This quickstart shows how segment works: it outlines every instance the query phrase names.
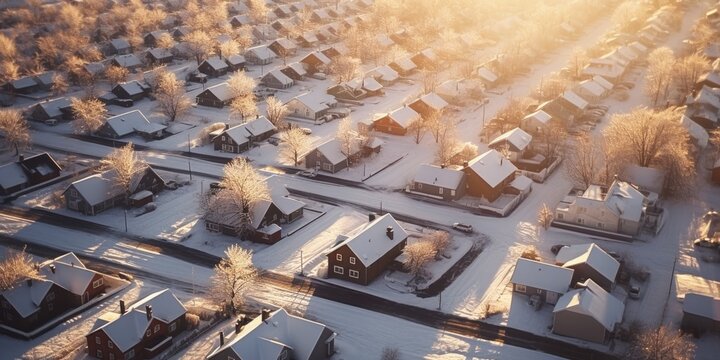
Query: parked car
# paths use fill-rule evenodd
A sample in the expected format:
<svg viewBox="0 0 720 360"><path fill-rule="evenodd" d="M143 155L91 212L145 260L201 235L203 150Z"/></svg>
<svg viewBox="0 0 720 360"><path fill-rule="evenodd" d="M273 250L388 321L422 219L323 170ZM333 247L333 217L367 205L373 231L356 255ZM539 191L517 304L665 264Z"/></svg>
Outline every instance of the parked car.
<svg viewBox="0 0 720 360"><path fill-rule="evenodd" d="M452 224L453 229L463 232L468 233L472 233L473 231L473 229L472 225L457 222Z"/></svg>
<svg viewBox="0 0 720 360"><path fill-rule="evenodd" d="M567 245L562 244L559 244L552 246L550 250L555 255L557 255L561 249Z"/></svg>
<svg viewBox="0 0 720 360"><path fill-rule="evenodd" d="M640 297L640 287L636 285L631 285L629 288L628 292L628 296L633 299L639 299Z"/></svg>
<svg viewBox="0 0 720 360"><path fill-rule="evenodd" d="M695 246L709 248L717 248L720 244L719 242L713 241L709 239L704 238L702 239L695 239L693 243Z"/></svg>
<svg viewBox="0 0 720 360"><path fill-rule="evenodd" d="M312 130L313 129L307 128L303 127L305 128L300 128L301 131L306 135L311 135L313 133Z"/></svg>
<svg viewBox="0 0 720 360"><path fill-rule="evenodd" d="M131 99L120 99L116 98L112 100L111 103L115 105L129 108L134 106L134 101Z"/></svg>
<svg viewBox="0 0 720 360"><path fill-rule="evenodd" d="M297 173L300 176L312 178L316 177L317 173L315 171L309 170L305 170Z"/></svg>

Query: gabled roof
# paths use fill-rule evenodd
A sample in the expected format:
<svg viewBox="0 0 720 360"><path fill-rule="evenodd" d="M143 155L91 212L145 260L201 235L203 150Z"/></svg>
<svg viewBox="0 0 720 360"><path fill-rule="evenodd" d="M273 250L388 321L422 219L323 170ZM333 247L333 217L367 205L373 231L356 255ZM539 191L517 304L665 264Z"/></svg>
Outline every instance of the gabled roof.
<svg viewBox="0 0 720 360"><path fill-rule="evenodd" d="M114 170L110 170L95 174L76 181L71 184L86 201L92 206L111 198L120 194L124 191L119 187L115 186L114 182L115 174ZM136 176L131 185L131 192L135 192L139 180L149 172L155 172L148 166L145 171L139 172Z"/></svg>
<svg viewBox="0 0 720 360"><path fill-rule="evenodd" d="M27 183L29 180L22 167L19 163L15 162L11 162L0 166L0 186L5 189L8 189L18 185Z"/></svg>
<svg viewBox="0 0 720 360"><path fill-rule="evenodd" d="M280 47L284 48L289 51L297 49L297 45L291 40L287 38L283 37L277 39L272 43L277 43Z"/></svg>
<svg viewBox="0 0 720 360"><path fill-rule="evenodd" d="M336 139L332 139L327 141L316 147L316 150L322 154L329 162L335 165L347 160L347 156L342 151L340 142Z"/></svg>
<svg viewBox="0 0 720 360"><path fill-rule="evenodd" d="M496 147L501 144L506 143L511 146L510 150L515 152L519 152L524 150L528 147L532 140L532 136L523 130L519 128L516 128L504 133L497 137L488 144L489 147L497 149Z"/></svg>
<svg viewBox="0 0 720 360"><path fill-rule="evenodd" d="M574 270L525 258L518 258L510 283L522 285L553 292L563 294L567 291L571 283Z"/></svg>
<svg viewBox="0 0 720 360"><path fill-rule="evenodd" d="M33 279L29 287L27 281L20 282L12 288L6 290L1 293L5 298L18 313L21 317L25 318L31 315L40 309L39 307L48 292L53 285L52 281L41 279Z"/></svg>
<svg viewBox="0 0 720 360"><path fill-rule="evenodd" d="M223 131L220 135L225 135L230 137L238 144L243 144L249 141L250 137L254 136L258 136L265 133L276 130L276 127L268 120L263 116L257 118L242 124L233 127Z"/></svg>
<svg viewBox="0 0 720 360"><path fill-rule="evenodd" d="M693 293L687 293L684 298L683 303L683 312L686 313L700 316L720 322L720 298Z"/></svg>
<svg viewBox="0 0 720 360"><path fill-rule="evenodd" d="M445 108L449 105L446 101L434 92L431 92L421 96L418 100L423 102L428 106L437 111L443 110Z"/></svg>
<svg viewBox="0 0 720 360"><path fill-rule="evenodd" d="M293 359L302 360L309 360L316 344L326 339L320 339L326 327L326 325L289 314L282 308L271 313L268 319L263 322L260 315L243 327L240 333L229 335L226 344L214 350L209 357L227 349L232 350L239 359L278 359L284 347L292 349Z"/></svg>
<svg viewBox="0 0 720 360"><path fill-rule="evenodd" d="M307 73L304 67L298 62L295 62L288 64L286 68L290 68L291 69L296 73L301 76L303 76L307 74Z"/></svg>
<svg viewBox="0 0 720 360"><path fill-rule="evenodd" d="M323 53L319 51L314 51L305 56L300 62L304 63L313 58L317 59L320 62L325 65L328 65L333 61Z"/></svg>
<svg viewBox="0 0 720 360"><path fill-rule="evenodd" d="M579 96L574 92L571 90L567 90L562 94L562 98L564 99L578 109L578 110L582 111L583 110L588 106L588 102Z"/></svg>
<svg viewBox="0 0 720 360"><path fill-rule="evenodd" d="M594 269L604 277L614 283L620 266L619 262L594 243L589 244L575 245L566 246L561 248L556 257L556 262L563 264L562 266L566 268L571 268L580 264L585 263Z"/></svg>
<svg viewBox="0 0 720 360"><path fill-rule="evenodd" d="M494 82L498 80L498 76L489 69L486 67L481 67L477 69L477 74L483 79L489 82Z"/></svg>
<svg viewBox="0 0 720 360"><path fill-rule="evenodd" d="M42 108L45 113L50 117L57 117L63 115L61 109L66 108L71 108L71 99L64 97L60 98L54 99L44 102L39 103L35 106Z"/></svg>
<svg viewBox="0 0 720 360"><path fill-rule="evenodd" d="M211 68L216 71L226 69L228 68L228 64L224 61L218 57L212 57L202 61L204 62L200 64L201 67L203 63L208 65Z"/></svg>
<svg viewBox="0 0 720 360"><path fill-rule="evenodd" d="M119 66L127 68L140 66L143 64L142 63L138 57L133 54L127 54L123 55L118 55L113 59Z"/></svg>
<svg viewBox="0 0 720 360"><path fill-rule="evenodd" d="M316 113L327 109L330 107L328 103L333 101L324 94L318 93L309 92L304 94L297 96L290 100L289 102L294 100L299 102Z"/></svg>
<svg viewBox="0 0 720 360"><path fill-rule="evenodd" d="M635 221L640 221L643 212L645 197L641 192L628 183L617 180L615 180L608 190L605 199L606 206L620 218Z"/></svg>
<svg viewBox="0 0 720 360"><path fill-rule="evenodd" d="M354 231L353 235L331 249L328 254L332 253L340 247L347 246L367 268L383 256L400 242L404 240L408 237L407 233L393 217L390 213L377 217L374 221L364 224ZM392 240L385 234L388 227L392 227L394 235Z"/></svg>
<svg viewBox="0 0 720 360"><path fill-rule="evenodd" d="M493 149L491 149L468 162L468 168L474 172L489 185L494 188L517 171L517 168L510 161L506 159L497 151Z"/></svg>
<svg viewBox="0 0 720 360"><path fill-rule="evenodd" d="M420 120L421 116L414 110L408 106L404 106L390 112L387 116L403 128L407 128L416 121Z"/></svg>
<svg viewBox="0 0 720 360"><path fill-rule="evenodd" d="M207 93L211 94L221 101L225 101L229 100L233 98L232 93L227 82L224 82L219 84L208 87L203 93L207 92ZM197 96L203 95L202 94Z"/></svg>
<svg viewBox="0 0 720 360"><path fill-rule="evenodd" d="M419 166L414 179L415 183L427 184L447 189L458 189L464 177L464 172L460 170L439 167L439 166L427 164L423 164Z"/></svg>
<svg viewBox="0 0 720 360"><path fill-rule="evenodd" d="M140 110L134 110L111 117L106 120L107 125L112 128L115 133L121 137L136 132L147 133L151 133L165 129L167 126L157 123L150 123L149 121Z"/></svg>
<svg viewBox="0 0 720 360"><path fill-rule="evenodd" d="M399 59L392 62L391 64L393 64L400 68L403 71L410 71L417 68L417 65L412 61L410 57L406 57Z"/></svg>
<svg viewBox="0 0 720 360"><path fill-rule="evenodd" d="M235 66L244 64L246 62L245 57L241 55L236 54L234 55L230 55L225 57L225 61L227 64Z"/></svg>
<svg viewBox="0 0 720 360"><path fill-rule="evenodd" d="M131 47L130 43L125 39L123 38L117 38L110 40L110 45L116 50L121 50L126 49Z"/></svg>
<svg viewBox="0 0 720 360"><path fill-rule="evenodd" d="M169 58L173 57L173 55L169 49L161 48L154 48L149 50L148 51L148 52L153 58L158 59L162 59Z"/></svg>
<svg viewBox="0 0 720 360"><path fill-rule="evenodd" d="M346 83L346 85L356 90L361 89L372 92L379 91L384 87L372 77L366 77L361 80L357 78L351 80Z"/></svg>
<svg viewBox="0 0 720 360"><path fill-rule="evenodd" d="M168 288L154 293L137 302L127 309L126 313L115 317L115 319L100 326L94 329L93 332L100 330L104 331L118 349L123 352L128 350L141 341L150 322L147 318L145 308L146 304L152 306L152 319L157 319L163 322L167 323L183 315L187 311L184 306Z"/></svg>
<svg viewBox="0 0 720 360"><path fill-rule="evenodd" d="M99 273L92 270L85 268L84 264L71 252L55 259L49 260L41 264L39 272L46 280L51 281L63 288L76 295L82 296L90 284L94 276ZM52 271L51 266L54 266L55 272Z"/></svg>
<svg viewBox="0 0 720 360"><path fill-rule="evenodd" d="M382 81L389 82L395 81L399 78L399 74L394 70L390 66L384 65L371 70L368 74L373 77L378 78Z"/></svg>
<svg viewBox="0 0 720 360"><path fill-rule="evenodd" d="M292 84L293 80L282 72L280 69L276 69L267 73L263 78L263 80L264 80L271 77L277 80L280 84L287 85Z"/></svg>
<svg viewBox="0 0 720 360"><path fill-rule="evenodd" d="M605 95L607 91L603 86L593 80L585 80L578 84L577 88L581 89L595 97L600 97Z"/></svg>
<svg viewBox="0 0 720 360"><path fill-rule="evenodd" d="M603 77L599 75L594 75L596 76L593 76L592 80L608 90L612 90L615 86L609 81Z"/></svg>
<svg viewBox="0 0 720 360"><path fill-rule="evenodd" d="M278 56L266 45L260 45L246 49L246 55L251 54L258 59L267 60L273 59Z"/></svg>
<svg viewBox="0 0 720 360"><path fill-rule="evenodd" d="M616 324L622 322L624 311L624 304L619 300L607 292L589 278L583 285L585 288L571 290L562 296L556 304L553 313L564 311L568 311L592 317L606 329L613 332Z"/></svg>
<svg viewBox="0 0 720 360"><path fill-rule="evenodd" d="M539 110L525 116L523 120L529 119L533 119L544 124L546 124L552 119L551 115L542 110Z"/></svg>
<svg viewBox="0 0 720 360"><path fill-rule="evenodd" d="M270 197L272 202L284 215L288 215L306 206L304 202L289 197L289 193L286 187L286 184L282 183L282 179L276 175L272 175L265 180L270 190Z"/></svg>
<svg viewBox="0 0 720 360"><path fill-rule="evenodd" d="M686 115L682 115L680 118L680 123L687 129L689 134L695 139L697 143L700 148L705 148L709 141L709 136L706 130L700 125L695 122Z"/></svg>
<svg viewBox="0 0 720 360"><path fill-rule="evenodd" d="M146 91L144 87L136 80L132 80L134 81L124 82L126 83L117 84L115 88L112 90L119 89L123 89L128 95L133 96L142 94Z"/></svg>

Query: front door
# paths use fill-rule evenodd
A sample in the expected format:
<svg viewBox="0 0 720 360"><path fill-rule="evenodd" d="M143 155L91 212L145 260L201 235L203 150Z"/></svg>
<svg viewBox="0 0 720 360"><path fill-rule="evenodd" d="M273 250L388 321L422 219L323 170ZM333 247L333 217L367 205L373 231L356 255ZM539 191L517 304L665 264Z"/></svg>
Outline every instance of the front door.
<svg viewBox="0 0 720 360"><path fill-rule="evenodd" d="M547 293L546 291L546 302L550 304L556 304L558 299L558 295L557 293L548 291Z"/></svg>

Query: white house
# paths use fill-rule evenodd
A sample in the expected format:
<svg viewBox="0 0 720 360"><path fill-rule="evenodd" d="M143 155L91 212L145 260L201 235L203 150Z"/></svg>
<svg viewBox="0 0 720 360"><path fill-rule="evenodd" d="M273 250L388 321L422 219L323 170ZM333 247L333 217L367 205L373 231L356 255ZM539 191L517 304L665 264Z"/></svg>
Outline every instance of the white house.
<svg viewBox="0 0 720 360"><path fill-rule="evenodd" d="M286 103L289 115L312 120L317 120L325 114L330 108L335 106L336 102L334 98L318 93L310 92L297 96Z"/></svg>
<svg viewBox="0 0 720 360"><path fill-rule="evenodd" d="M518 127L504 133L497 137L488 144L489 148L494 149L502 153L507 151L508 159L513 162L519 161L522 157L524 153L529 147L532 141L532 136Z"/></svg>
<svg viewBox="0 0 720 360"><path fill-rule="evenodd" d="M510 282L513 284L513 291L530 296L538 295L541 301L551 304L555 304L562 294L566 293L570 286L574 270L525 258L520 258L517 262Z"/></svg>

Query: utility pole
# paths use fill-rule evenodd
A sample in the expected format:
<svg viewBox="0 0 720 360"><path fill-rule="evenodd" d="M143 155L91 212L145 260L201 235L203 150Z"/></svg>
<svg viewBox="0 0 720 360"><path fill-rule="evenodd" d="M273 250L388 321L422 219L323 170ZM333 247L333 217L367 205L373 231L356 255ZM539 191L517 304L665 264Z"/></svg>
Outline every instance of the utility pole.
<svg viewBox="0 0 720 360"><path fill-rule="evenodd" d="M127 209L124 209L124 218L125 232L128 232L127 214Z"/></svg>
<svg viewBox="0 0 720 360"><path fill-rule="evenodd" d="M188 155L191 159L191 146L189 133L187 134L188 154L190 155ZM192 181L192 177L191 162L192 161L188 160L188 168L190 180Z"/></svg>
<svg viewBox="0 0 720 360"><path fill-rule="evenodd" d="M304 269L303 256L303 252L304 251L300 250L300 263L301 261L300 268L300 275L303 276L304 276Z"/></svg>
<svg viewBox="0 0 720 360"><path fill-rule="evenodd" d="M440 291L439 296L439 302L438 309L440 312L442 305L442 291Z"/></svg>

